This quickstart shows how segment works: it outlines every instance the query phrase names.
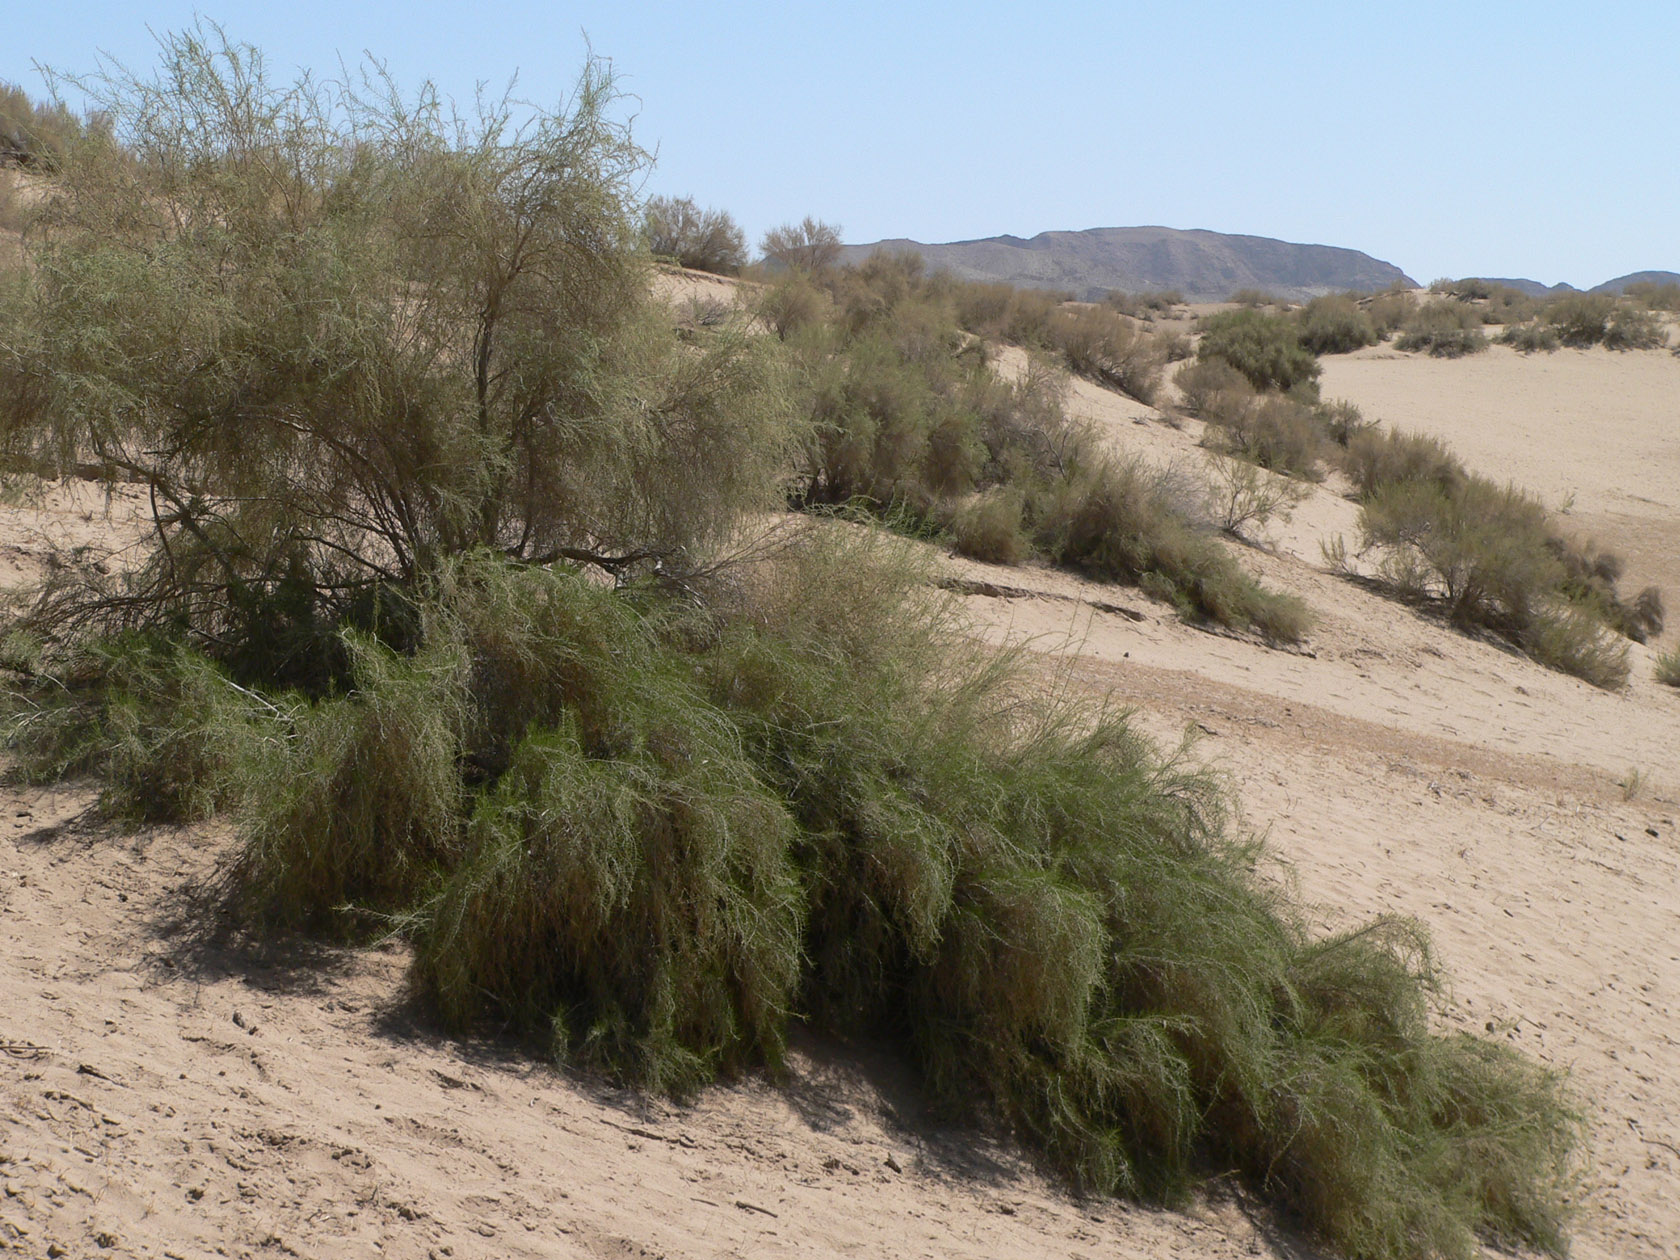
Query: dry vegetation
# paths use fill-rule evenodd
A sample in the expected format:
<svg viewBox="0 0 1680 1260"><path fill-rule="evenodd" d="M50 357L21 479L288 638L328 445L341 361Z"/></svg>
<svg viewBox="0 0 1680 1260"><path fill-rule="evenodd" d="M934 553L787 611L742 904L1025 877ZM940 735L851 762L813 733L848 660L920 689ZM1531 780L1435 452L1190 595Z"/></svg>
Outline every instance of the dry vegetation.
<svg viewBox="0 0 1680 1260"><path fill-rule="evenodd" d="M821 520L752 551L748 525L781 500L955 536L991 559L1040 554L1077 570L1139 583L1196 616L1296 639L1304 612L1247 577L1171 476L1117 457L1065 414L1055 373L999 380L977 331L1054 349L1073 369L1147 397L1167 356L1148 330L1121 313L928 277L903 259L837 272L832 229L810 220L766 239L781 274L763 300L764 337L735 320L678 331L646 297L645 217L631 197L645 159L615 122L611 73L591 62L568 109L515 125L505 104L458 131L429 90L405 99L382 78L335 95L268 80L259 55L203 28L166 39L158 77L88 80L109 121L64 147L22 277L0 308L0 393L11 469L84 467L146 490L150 536L136 563L69 555L10 625L14 750L29 775L101 774L109 812L151 820L227 815L241 838L219 885L221 912L242 930L411 940L414 988L447 1029L512 1028L540 1052L664 1092L778 1061L791 1023L893 1044L943 1107L1018 1134L1080 1189L1176 1201L1206 1177L1232 1172L1348 1256L1470 1255L1479 1239L1561 1250L1578 1123L1557 1076L1497 1042L1431 1029L1439 981L1422 928L1393 917L1324 937L1268 876L1218 782L1138 738L1123 715L1031 689L1012 658L976 648L907 543ZM1558 553L1531 505L1441 463L1406 478L1354 417L1313 406L1316 360L1287 317L1244 309L1207 325L1198 370L1228 364L1248 419L1227 424L1237 448L1281 450L1301 425L1366 464L1367 527L1468 618L1489 616L1533 647L1563 624L1546 600L1613 603L1613 573ZM1438 555L1408 522L1436 511L1497 527L1468 560ZM1268 484L1234 479L1228 530L1270 512ZM1507 556L1558 571L1483 572ZM1333 333L1348 311L1331 304L1309 326Z"/></svg>

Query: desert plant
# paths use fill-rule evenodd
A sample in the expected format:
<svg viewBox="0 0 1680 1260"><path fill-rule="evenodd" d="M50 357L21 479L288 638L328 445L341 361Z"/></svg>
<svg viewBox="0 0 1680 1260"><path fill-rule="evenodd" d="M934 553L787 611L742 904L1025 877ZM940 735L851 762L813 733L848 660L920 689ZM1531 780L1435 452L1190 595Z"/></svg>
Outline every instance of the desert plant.
<svg viewBox="0 0 1680 1260"><path fill-rule="evenodd" d="M1166 358L1164 349L1150 332L1132 320L1101 307L1089 306L1060 312L1049 326L1049 340L1062 353L1073 371L1089 377L1145 403L1153 402Z"/></svg>
<svg viewBox="0 0 1680 1260"><path fill-rule="evenodd" d="M765 259L778 267L811 273L825 272L839 262L841 245L840 227L807 216L798 224L784 224L766 231L760 243L760 252Z"/></svg>
<svg viewBox="0 0 1680 1260"><path fill-rule="evenodd" d="M51 171L56 169L68 148L91 131L98 133L107 129L108 120L96 113L91 119L80 118L61 101L41 103L34 100L20 87L0 81L0 167L13 166L36 171Z"/></svg>
<svg viewBox="0 0 1680 1260"><path fill-rule="evenodd" d="M1642 281L1628 284L1624 291L1624 296L1643 305L1652 311L1680 312L1680 283L1673 281L1660 282Z"/></svg>
<svg viewBox="0 0 1680 1260"><path fill-rule="evenodd" d="M654 196L644 206L644 231L650 251L657 256L671 258L684 267L725 275L737 274L746 262L745 239L741 229L727 212L709 208L702 210L691 197Z"/></svg>
<svg viewBox="0 0 1680 1260"><path fill-rule="evenodd" d="M1680 688L1680 648L1675 648L1656 657L1653 664L1653 676L1657 682L1672 687Z"/></svg>
<svg viewBox="0 0 1680 1260"><path fill-rule="evenodd" d="M1333 400L1328 403L1321 404L1315 409L1318 420L1327 436L1340 447L1348 448L1356 438L1365 433L1374 431L1379 422L1365 420L1357 405L1345 400Z"/></svg>
<svg viewBox="0 0 1680 1260"><path fill-rule="evenodd" d="M1179 368L1173 378L1186 410L1196 417L1208 420L1218 415L1233 413L1254 395L1254 389L1246 377L1221 357L1194 360Z"/></svg>
<svg viewBox="0 0 1680 1260"><path fill-rule="evenodd" d="M1556 328L1544 320L1534 320L1529 322L1509 324L1497 339L1500 344L1507 345L1525 353L1556 350L1561 343Z"/></svg>
<svg viewBox="0 0 1680 1260"><path fill-rule="evenodd" d="M1249 526L1263 529L1274 519L1287 521L1308 492L1299 482L1288 477L1268 473L1251 461L1210 451L1207 461L1210 509L1214 519L1227 534L1247 540Z"/></svg>
<svg viewBox="0 0 1680 1260"><path fill-rule="evenodd" d="M1368 496L1384 485L1405 482L1427 482L1449 488L1468 475L1462 464L1440 440L1431 436L1369 426L1351 434L1341 459L1343 467L1362 495Z"/></svg>
<svg viewBox="0 0 1680 1260"><path fill-rule="evenodd" d="M1227 409L1211 409L1207 417L1209 424L1205 440L1210 446L1239 456L1273 472L1321 480L1320 462L1325 446L1324 428L1315 409L1287 397L1272 395L1252 396Z"/></svg>
<svg viewBox="0 0 1680 1260"><path fill-rule="evenodd" d="M1627 647L1613 640L1602 620L1570 599L1567 569L1558 556L1543 506L1514 487L1501 488L1480 477L1462 476L1450 481L1417 479L1382 482L1365 500L1360 517L1364 547L1382 546L1379 575L1398 590L1414 597L1439 597L1450 619L1463 626L1486 626L1523 647L1540 662L1607 688L1619 687L1627 679Z"/></svg>
<svg viewBox="0 0 1680 1260"><path fill-rule="evenodd" d="M951 514L948 528L955 548L960 554L991 563L1011 565L1018 564L1030 553L1031 546L1023 531L1024 496L1020 490L998 486L961 502Z"/></svg>
<svg viewBox="0 0 1680 1260"><path fill-rule="evenodd" d="M1244 287L1233 291L1227 299L1230 303L1249 308L1257 308L1280 305L1278 299L1267 291L1252 287Z"/></svg>
<svg viewBox="0 0 1680 1260"><path fill-rule="evenodd" d="M1420 304L1411 315L1394 343L1396 348L1407 351L1424 351L1435 357L1457 358L1484 349L1487 342L1481 330L1481 320L1473 309L1458 302L1437 300Z"/></svg>
<svg viewBox="0 0 1680 1260"><path fill-rule="evenodd" d="M1381 340L1386 340L1409 321L1417 308L1417 301L1412 292L1405 289L1392 289L1375 296L1364 303L1374 331Z"/></svg>
<svg viewBox="0 0 1680 1260"><path fill-rule="evenodd" d="M1180 485L1172 476L1137 461L1109 457L1090 465L1061 487L1038 526L1042 545L1058 562L1100 578L1136 583L1149 593L1173 603L1186 618L1255 630L1272 641L1299 642L1310 626L1310 617L1299 599L1265 591L1222 549L1216 536L1194 525L1194 509L1182 500L1201 497L1194 487Z"/></svg>
<svg viewBox="0 0 1680 1260"><path fill-rule="evenodd" d="M1347 296L1326 296L1313 299L1297 313L1298 335L1301 345L1315 355L1347 353L1378 342L1379 336L1370 316Z"/></svg>
<svg viewBox="0 0 1680 1260"><path fill-rule="evenodd" d="M1198 355L1202 360L1220 358L1242 373L1256 390L1303 391L1315 396L1320 367L1314 354L1301 344L1297 328L1289 318L1252 309L1219 313L1202 320Z"/></svg>
<svg viewBox="0 0 1680 1260"><path fill-rule="evenodd" d="M765 387L778 369L769 345L728 335L685 346L649 301L628 201L645 158L610 116L615 90L604 63L589 63L568 113L540 113L515 128L508 104L487 103L479 123L460 131L431 91L408 103L378 79L361 95L273 84L259 55L205 28L166 40L163 73L150 81L115 72L81 82L112 119L112 138L73 146L49 190L31 252L30 286L5 335L6 453L37 468L85 462L150 488L150 556L138 567L64 569L44 591L34 619L42 632L186 625L204 643L269 644L295 679L312 687L335 648L334 626L390 589L415 589L442 557L490 546L531 560L591 556L618 572L655 565L679 575L735 534L742 502L768 503L789 448L786 404Z"/></svg>

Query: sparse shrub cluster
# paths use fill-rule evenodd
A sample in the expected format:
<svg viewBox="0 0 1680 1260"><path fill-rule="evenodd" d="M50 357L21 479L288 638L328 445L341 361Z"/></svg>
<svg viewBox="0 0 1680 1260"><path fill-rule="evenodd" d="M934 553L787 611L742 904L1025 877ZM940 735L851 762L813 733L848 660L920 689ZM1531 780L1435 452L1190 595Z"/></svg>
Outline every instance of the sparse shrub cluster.
<svg viewBox="0 0 1680 1260"><path fill-rule="evenodd" d="M842 244L840 227L807 216L798 224L785 224L768 230L761 240L760 251L764 259L776 268L808 273L824 273L838 264Z"/></svg>
<svg viewBox="0 0 1680 1260"><path fill-rule="evenodd" d="M1401 329L1394 343L1397 349L1408 351L1423 351L1435 357L1456 358L1485 349L1488 341L1481 330L1482 320L1473 308L1457 301L1437 300L1418 304Z"/></svg>
<svg viewBox="0 0 1680 1260"><path fill-rule="evenodd" d="M1353 437L1342 456L1344 466L1362 495L1361 522L1362 547L1379 549L1378 579L1405 598L1438 601L1456 624L1485 627L1516 643L1542 663L1607 688L1621 687L1628 673L1627 650L1615 634L1642 641L1663 627L1662 600L1655 588L1647 588L1631 601L1623 601L1616 588L1622 567L1617 557L1571 542L1556 530L1542 505L1526 493L1469 473L1440 441L1427 436L1367 430Z"/></svg>
<svg viewBox="0 0 1680 1260"><path fill-rule="evenodd" d="M1175 289L1147 291L1129 294L1119 290L1111 291L1105 299L1105 303L1121 314L1136 319L1151 320L1170 315L1174 308L1185 305L1185 298L1181 291Z"/></svg>
<svg viewBox="0 0 1680 1260"><path fill-rule="evenodd" d="M1063 381L1039 368L1017 383L1004 382L990 369L981 344L957 325L956 313L968 301L994 320L1008 320L1014 299L990 288L978 294L941 276L925 277L916 257L876 255L857 268L832 273L826 284L831 317L794 340L813 397L812 428L793 498L802 507L863 507L913 532L945 531L960 551L981 560L1011 562L1035 553L1104 579L1141 584L1193 617L1293 639L1305 632L1306 616L1297 603L1263 590L1247 577L1194 509L1193 497L1164 495L1150 473L1107 457L1097 437L1069 421L1061 407ZM1161 363L1146 328L1104 307L1063 308L1048 305L1042 332L1048 343L1097 378L1150 394Z"/></svg>
<svg viewBox="0 0 1680 1260"><path fill-rule="evenodd" d="M1643 281L1627 284L1623 296L1628 299L1637 302L1654 311L1680 312L1680 282L1660 282Z"/></svg>
<svg viewBox="0 0 1680 1260"><path fill-rule="evenodd" d="M736 275L746 263L745 236L728 212L710 208L701 209L691 197L656 196L649 199L644 209L644 229L649 249L655 256L672 259L684 267L724 275Z"/></svg>
<svg viewBox="0 0 1680 1260"><path fill-rule="evenodd" d="M1600 294L1578 294L1559 299L1547 309L1545 318L1563 345L1577 348L1600 345L1612 350L1648 349L1659 348L1666 344L1666 333L1661 323L1650 310L1631 302Z"/></svg>
<svg viewBox="0 0 1680 1260"><path fill-rule="evenodd" d="M1315 355L1347 353L1378 342L1380 337L1370 315L1351 298L1344 296L1323 296L1308 302L1297 314L1299 340L1301 345Z"/></svg>
<svg viewBox="0 0 1680 1260"><path fill-rule="evenodd" d="M1145 403L1154 402L1167 352L1161 340L1136 321L1100 306L1086 306L1075 309L1058 311L1049 326L1048 337L1053 348L1059 350L1072 370Z"/></svg>
<svg viewBox="0 0 1680 1260"><path fill-rule="evenodd" d="M1316 398L1320 366L1314 353L1302 344L1297 323L1285 315L1265 313L1256 309L1244 309L1211 315L1201 322L1201 339L1197 348L1200 360L1221 359L1239 371L1256 390L1297 391L1310 400Z"/></svg>
<svg viewBox="0 0 1680 1260"><path fill-rule="evenodd" d="M950 492L991 465L1042 476L1043 528L1066 563L1136 575L1208 615L1246 616L1241 574L1206 533L1188 529L1171 481L1138 466L1092 458L1042 382L997 383L913 271L884 267L824 290L824 313L746 347L727 326L682 337L649 311L631 194L641 159L609 117L611 75L590 65L570 113L538 117L524 133L446 126L442 112L269 85L258 56L205 27L168 39L158 80L99 79L129 161L67 167L55 235L39 245L26 306L5 310L7 453L99 457L111 476L142 474L161 490L147 561L129 575L50 586L7 643L21 685L12 743L30 773L103 772L112 809L159 820L231 810L240 843L222 883L228 909L253 931L282 925L356 939L396 931L413 943L412 989L448 1028L518 1031L549 1055L675 1093L779 1058L790 1022L898 1045L942 1107L1006 1125L1084 1191L1169 1199L1231 1170L1341 1251L1368 1258L1468 1255L1478 1238L1559 1250L1579 1128L1558 1077L1502 1044L1430 1031L1438 978L1421 927L1395 918L1316 938L1230 818L1219 783L1140 741L1120 714L1045 697L1004 658L979 647L908 547L880 532L815 520L753 563L723 564L738 533L783 485L796 426L779 401L800 372L823 407L836 470ZM1035 491L997 476L978 490L997 504Z"/></svg>

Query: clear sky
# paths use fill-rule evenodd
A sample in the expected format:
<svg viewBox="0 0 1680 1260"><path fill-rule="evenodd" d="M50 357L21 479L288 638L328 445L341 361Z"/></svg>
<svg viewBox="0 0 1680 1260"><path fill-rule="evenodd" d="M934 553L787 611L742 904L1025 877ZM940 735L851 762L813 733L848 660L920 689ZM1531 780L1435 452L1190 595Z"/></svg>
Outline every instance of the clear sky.
<svg viewBox="0 0 1680 1260"><path fill-rule="evenodd" d="M1153 223L1361 248L1424 281L1441 276L1520 276L1587 287L1635 269L1680 269L1680 155L1674 113L1680 94L1680 3L1675 0L1487 0L1297 3L1238 0L829 3L684 0L680 3L397 0L198 1L21 0L4 20L0 77L40 91L33 62L71 71L93 70L102 52L138 70L156 61L152 34L190 25L195 9L264 51L276 72L305 66L327 74L371 51L406 85L428 77L464 103L481 81L498 88L517 70L520 95L552 104L572 84L589 46L615 63L643 144L659 154L646 191L685 195L732 212L754 242L767 227L810 214L842 226L848 242L902 236L929 241Z"/></svg>

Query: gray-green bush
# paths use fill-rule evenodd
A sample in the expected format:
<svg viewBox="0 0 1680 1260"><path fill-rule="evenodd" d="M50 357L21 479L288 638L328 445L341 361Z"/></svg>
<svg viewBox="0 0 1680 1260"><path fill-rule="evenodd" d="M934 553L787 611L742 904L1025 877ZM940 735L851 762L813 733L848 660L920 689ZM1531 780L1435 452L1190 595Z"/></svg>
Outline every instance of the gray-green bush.
<svg viewBox="0 0 1680 1260"><path fill-rule="evenodd" d="M1266 313L1256 309L1244 309L1211 315L1202 321L1198 355L1203 360L1220 358L1242 373L1256 390L1303 391L1311 398L1316 398L1317 380L1321 370L1315 355L1301 343L1299 332L1293 320L1283 315Z"/></svg>

